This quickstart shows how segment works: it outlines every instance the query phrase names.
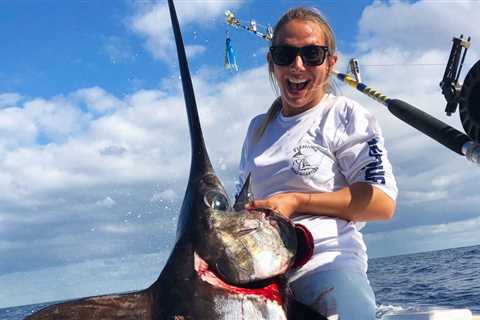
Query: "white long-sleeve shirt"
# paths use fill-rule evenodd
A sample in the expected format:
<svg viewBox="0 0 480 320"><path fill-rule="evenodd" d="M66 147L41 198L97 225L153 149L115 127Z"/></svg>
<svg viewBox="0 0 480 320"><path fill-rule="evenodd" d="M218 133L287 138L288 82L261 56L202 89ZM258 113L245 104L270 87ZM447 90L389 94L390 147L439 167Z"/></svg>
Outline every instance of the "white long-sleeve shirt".
<svg viewBox="0 0 480 320"><path fill-rule="evenodd" d="M397 187L383 142L382 133L376 120L369 112L356 102L345 97L326 94L318 105L298 115L286 117L279 112L269 125L257 143L253 143L254 132L262 122L266 114L257 115L251 122L243 146L240 167L240 183L251 172L253 196L257 199L264 199L278 193L289 192L332 192L357 182L367 182L379 188L393 199L397 197ZM304 215L295 217L293 222L304 224L312 234L314 239L314 255L310 261L291 275L290 280L294 280L307 272L346 268L366 272L367 268L366 247L360 230L366 223L351 222L341 219L319 215Z"/></svg>

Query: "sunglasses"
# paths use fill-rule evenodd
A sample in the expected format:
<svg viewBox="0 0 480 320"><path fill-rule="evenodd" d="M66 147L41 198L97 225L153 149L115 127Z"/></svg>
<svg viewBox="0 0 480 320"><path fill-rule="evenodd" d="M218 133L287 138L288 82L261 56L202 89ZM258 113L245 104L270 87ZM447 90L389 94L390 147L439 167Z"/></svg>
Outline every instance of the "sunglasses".
<svg viewBox="0 0 480 320"><path fill-rule="evenodd" d="M311 45L305 46L300 48L287 45L280 45L276 46L271 46L269 50L271 54L274 64L281 66L287 66L291 64L299 53L304 64L310 66L318 66L322 64L325 60L328 54L328 47L326 46Z"/></svg>

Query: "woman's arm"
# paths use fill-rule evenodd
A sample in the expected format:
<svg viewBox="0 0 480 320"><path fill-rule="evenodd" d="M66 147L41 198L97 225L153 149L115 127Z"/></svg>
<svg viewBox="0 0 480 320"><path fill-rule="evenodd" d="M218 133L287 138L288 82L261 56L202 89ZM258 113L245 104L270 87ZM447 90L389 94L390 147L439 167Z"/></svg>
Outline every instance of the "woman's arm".
<svg viewBox="0 0 480 320"><path fill-rule="evenodd" d="M302 193L294 192L277 194L269 198L260 200L256 200L250 203L246 207L247 209L260 208L260 207L267 208L280 212L284 216L291 218L295 215L302 214L307 214L336 217L350 221L361 221L384 220L392 218L395 210L395 201L380 189L370 184L362 182L358 182L349 186L333 192L315 193Z"/></svg>

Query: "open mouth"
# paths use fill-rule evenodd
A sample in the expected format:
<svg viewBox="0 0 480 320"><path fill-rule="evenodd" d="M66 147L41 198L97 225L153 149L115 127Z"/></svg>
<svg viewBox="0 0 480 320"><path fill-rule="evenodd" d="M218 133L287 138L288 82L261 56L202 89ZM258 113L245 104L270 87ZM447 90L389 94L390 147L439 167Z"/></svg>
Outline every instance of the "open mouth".
<svg viewBox="0 0 480 320"><path fill-rule="evenodd" d="M298 79L288 78L287 80L287 84L289 91L294 92L298 92L304 90L307 86L310 81L311 80L302 79Z"/></svg>

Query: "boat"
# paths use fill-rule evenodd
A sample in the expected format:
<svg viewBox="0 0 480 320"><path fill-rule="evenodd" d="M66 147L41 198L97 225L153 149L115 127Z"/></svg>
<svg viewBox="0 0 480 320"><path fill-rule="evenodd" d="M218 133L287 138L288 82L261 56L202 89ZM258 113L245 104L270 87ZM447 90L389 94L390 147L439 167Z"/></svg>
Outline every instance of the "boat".
<svg viewBox="0 0 480 320"><path fill-rule="evenodd" d="M382 320L480 320L480 315L473 315L469 309L458 309L436 308L424 308L407 309L401 310L396 310L388 312L381 317Z"/></svg>

